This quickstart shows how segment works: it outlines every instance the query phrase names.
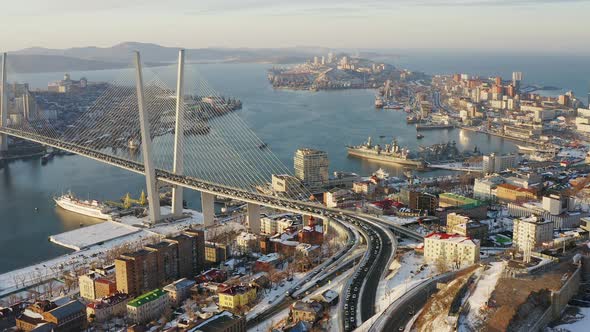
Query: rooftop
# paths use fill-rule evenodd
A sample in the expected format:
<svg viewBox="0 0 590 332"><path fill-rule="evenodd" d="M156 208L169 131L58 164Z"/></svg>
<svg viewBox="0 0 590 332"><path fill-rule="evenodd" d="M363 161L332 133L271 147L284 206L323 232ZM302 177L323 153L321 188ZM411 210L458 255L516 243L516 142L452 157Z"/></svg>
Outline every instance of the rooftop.
<svg viewBox="0 0 590 332"><path fill-rule="evenodd" d="M476 199L470 198L456 194L452 193L443 193L439 195L439 198L446 198L455 200L465 205L480 205L483 203L482 202Z"/></svg>
<svg viewBox="0 0 590 332"><path fill-rule="evenodd" d="M85 312L85 308L86 308L82 303L76 300L73 300L62 306L56 308L48 312L50 314L55 317L59 320L71 316L76 313L79 312Z"/></svg>
<svg viewBox="0 0 590 332"><path fill-rule="evenodd" d="M159 288L144 294L134 299L128 303L128 306L136 307L136 308L145 304L153 301L158 299L166 294L163 290Z"/></svg>
<svg viewBox="0 0 590 332"><path fill-rule="evenodd" d="M227 288L219 293L225 294L232 295L242 294L246 293L251 290L251 287L243 285L238 285Z"/></svg>
<svg viewBox="0 0 590 332"><path fill-rule="evenodd" d="M469 242L473 244L477 244L480 242L479 241L471 239L471 238L456 234L442 233L438 232L434 232L424 237L426 238L458 243Z"/></svg>

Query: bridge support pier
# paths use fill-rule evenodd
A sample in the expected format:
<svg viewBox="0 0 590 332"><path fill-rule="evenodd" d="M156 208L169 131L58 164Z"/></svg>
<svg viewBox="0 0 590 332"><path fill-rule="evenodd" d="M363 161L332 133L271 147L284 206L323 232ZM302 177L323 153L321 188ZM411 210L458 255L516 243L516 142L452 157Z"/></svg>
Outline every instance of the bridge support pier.
<svg viewBox="0 0 590 332"><path fill-rule="evenodd" d="M176 118L174 148L173 173L177 175L183 175L184 171L183 155L184 135L184 98L183 94L184 78L184 50L180 50L179 52L177 84L176 109ZM180 216L183 212L183 187L175 185L172 189L172 216Z"/></svg>
<svg viewBox="0 0 590 332"><path fill-rule="evenodd" d="M0 87L1 91L0 114L0 127L7 126L8 110L8 94L6 90L7 85L6 82L7 78L6 67L6 62L7 54L3 52L2 56L2 60L1 71L2 69L1 78L1 85ZM8 136L5 134L0 134L0 157L6 154L8 150Z"/></svg>
<svg viewBox="0 0 590 332"><path fill-rule="evenodd" d="M145 109L144 101L143 79L141 61L139 52L135 52L136 72L136 83L141 135L142 141L141 145L146 179L146 184L148 197L149 211L149 222L154 224L161 220L161 216L159 194L153 161L151 157L152 147L152 143L150 133L149 117Z"/></svg>
<svg viewBox="0 0 590 332"><path fill-rule="evenodd" d="M205 227L212 226L214 223L215 219L214 198L214 194L209 193L201 192L201 201L203 218Z"/></svg>
<svg viewBox="0 0 590 332"><path fill-rule="evenodd" d="M260 205L251 203L247 203L247 215L249 227L251 232L255 234L260 234L261 229L260 212Z"/></svg>

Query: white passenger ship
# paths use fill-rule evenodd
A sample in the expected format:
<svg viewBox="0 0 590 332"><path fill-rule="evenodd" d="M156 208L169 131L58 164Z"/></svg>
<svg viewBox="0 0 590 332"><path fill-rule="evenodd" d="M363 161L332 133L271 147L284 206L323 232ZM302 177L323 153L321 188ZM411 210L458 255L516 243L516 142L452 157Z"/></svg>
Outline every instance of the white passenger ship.
<svg viewBox="0 0 590 332"><path fill-rule="evenodd" d="M58 206L68 211L91 217L106 220L110 220L111 218L110 211L112 210L105 205L95 200L81 200L77 198L71 193L68 193L58 197L54 197L54 200Z"/></svg>

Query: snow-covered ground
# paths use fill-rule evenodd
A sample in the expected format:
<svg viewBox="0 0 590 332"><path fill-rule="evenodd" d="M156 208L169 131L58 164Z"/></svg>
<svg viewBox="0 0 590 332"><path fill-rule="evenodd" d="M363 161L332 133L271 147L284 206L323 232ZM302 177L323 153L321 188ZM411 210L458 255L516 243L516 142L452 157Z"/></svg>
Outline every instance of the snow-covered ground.
<svg viewBox="0 0 590 332"><path fill-rule="evenodd" d="M201 224L203 219L201 213L190 210L184 210L191 215L185 219L173 222L159 224L151 228L137 229L140 230L131 234L102 242L98 242L81 250L38 263L27 267L11 271L0 275L0 296L13 292L49 279L60 277L66 272L89 266L92 262L100 262L109 250L124 244L143 244L148 239L157 236L163 236L177 233L181 230L193 224ZM89 237L83 234L88 227L90 233L94 232L92 226L75 230L83 233L73 233L83 238ZM169 212L169 207L162 207L163 214ZM134 224L141 223L137 217ZM132 217L127 219L128 222L132 222Z"/></svg>
<svg viewBox="0 0 590 332"><path fill-rule="evenodd" d="M339 295L339 299L341 298L344 285L355 269L350 269L335 278L329 283L313 291L302 299L304 301L309 301L320 294L329 289L336 291ZM247 330L249 331L266 332L275 324L288 317L289 312L289 308L286 308L263 322ZM339 326L340 314L339 305L336 305L330 308L330 326L328 327L328 331L340 331Z"/></svg>
<svg viewBox="0 0 590 332"><path fill-rule="evenodd" d="M413 251L409 251L401 256L401 261L394 261L393 266L398 265L393 272L380 282L377 293L377 311L378 313L384 310L391 304L415 285L435 274L434 268L431 265L425 266L423 257L417 254Z"/></svg>
<svg viewBox="0 0 590 332"><path fill-rule="evenodd" d="M482 271L480 270L476 272L479 278L474 291L470 295L467 300L470 309L465 318L461 320L459 327L459 331L470 331L475 330L479 325L481 318L480 311L489 299L501 275L504 266L504 262L493 262L488 270Z"/></svg>
<svg viewBox="0 0 590 332"><path fill-rule="evenodd" d="M103 242L108 241L129 235L141 231L141 229L120 223L111 221L107 221L100 223L58 234L49 237L50 241L59 245L75 250L80 250L93 245Z"/></svg>
<svg viewBox="0 0 590 332"><path fill-rule="evenodd" d="M251 319L259 314L264 311L278 303L286 296L286 292L306 276L306 273L295 273L292 281L284 280L280 285L275 285L269 290L262 291L262 297L259 303L252 308L252 310L246 314L247 319Z"/></svg>
<svg viewBox="0 0 590 332"><path fill-rule="evenodd" d="M418 217L413 217L405 218L394 216L381 216L381 218L394 224L397 225L401 226L417 222Z"/></svg>
<svg viewBox="0 0 590 332"><path fill-rule="evenodd" d="M574 322L562 324L554 327L551 331L559 332L563 332L567 331L572 332L587 332L590 327L590 308L582 307L577 307L579 311L575 318L579 319Z"/></svg>
<svg viewBox="0 0 590 332"><path fill-rule="evenodd" d="M433 168L451 170L462 171L483 172L483 167L481 163L469 164L471 165L467 166L463 165L463 163L448 163L446 164L432 164L428 165L429 168Z"/></svg>

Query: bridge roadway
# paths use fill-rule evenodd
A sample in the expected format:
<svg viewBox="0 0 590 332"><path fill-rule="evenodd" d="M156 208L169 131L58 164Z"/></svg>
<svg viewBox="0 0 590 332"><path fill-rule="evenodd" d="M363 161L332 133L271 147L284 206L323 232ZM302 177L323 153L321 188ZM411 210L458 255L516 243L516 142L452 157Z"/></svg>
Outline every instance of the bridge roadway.
<svg viewBox="0 0 590 332"><path fill-rule="evenodd" d="M156 178L162 182L220 196L239 200L244 202L262 205L280 210L310 215L321 218L330 218L354 224L365 236L368 248L360 267L355 274L349 286L345 289L347 306L342 322L346 331L350 331L375 313L375 301L378 285L384 269L393 253L391 241L388 240L384 230L376 225L375 216L365 215L363 216L374 218L371 222L358 217L356 212L326 207L313 202L299 201L282 197L269 196L240 189L213 183L188 176L174 174L168 171L156 169ZM144 166L140 163L113 156L72 143L60 141L56 139L12 128L0 127L0 132L9 135L67 151L140 174L145 175ZM408 230L400 226L386 226L400 229L396 230L405 234Z"/></svg>

